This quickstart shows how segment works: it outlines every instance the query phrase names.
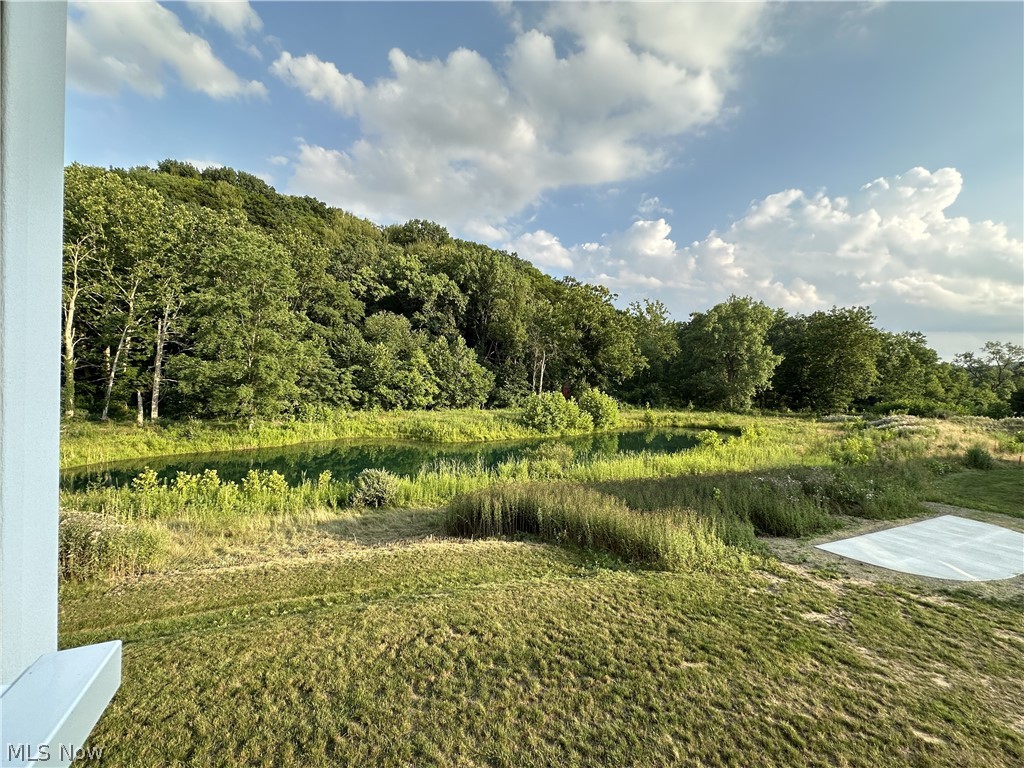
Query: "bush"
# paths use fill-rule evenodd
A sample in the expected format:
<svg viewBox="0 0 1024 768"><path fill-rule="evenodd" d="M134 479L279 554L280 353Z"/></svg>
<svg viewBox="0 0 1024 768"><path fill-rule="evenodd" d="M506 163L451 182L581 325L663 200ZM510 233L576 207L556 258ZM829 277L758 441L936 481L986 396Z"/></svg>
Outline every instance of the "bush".
<svg viewBox="0 0 1024 768"><path fill-rule="evenodd" d="M845 465L860 465L868 463L877 456L877 447L872 438L866 435L853 435L842 440L829 451L829 455L835 462Z"/></svg>
<svg viewBox="0 0 1024 768"><path fill-rule="evenodd" d="M99 577L113 577L139 574L158 559L165 549L165 540L154 531L118 523L100 514L75 511L61 511L59 528L59 572L62 579L82 581Z"/></svg>
<svg viewBox="0 0 1024 768"><path fill-rule="evenodd" d="M550 392L537 395L531 395L525 403L521 416L522 423L529 428L545 433L551 433L577 431L591 431L595 425L590 414L581 410L575 401L567 399L559 393Z"/></svg>
<svg viewBox="0 0 1024 768"><path fill-rule="evenodd" d="M978 446L972 446L965 452L964 462L967 467L973 469L986 470L990 470L994 468L995 462L991 454L984 447Z"/></svg>
<svg viewBox="0 0 1024 768"><path fill-rule="evenodd" d="M446 527L453 534L467 536L535 535L551 543L570 544L610 553L628 561L664 570L675 570L685 566L720 566L726 562L734 564L745 562L742 554L727 546L717 534L713 522L680 510L670 513L639 513L629 509L622 501L577 484L564 483L508 484L495 486L457 497L448 505Z"/></svg>
<svg viewBox="0 0 1024 768"><path fill-rule="evenodd" d="M587 389L580 396L578 400L579 406L582 410L590 415L595 429L609 429L615 427L619 422L619 407L614 398L596 389Z"/></svg>
<svg viewBox="0 0 1024 768"><path fill-rule="evenodd" d="M697 433L695 437L699 446L713 449L721 447L725 443L722 437L717 431L706 429Z"/></svg>
<svg viewBox="0 0 1024 768"><path fill-rule="evenodd" d="M353 494L352 503L359 506L376 507L392 506L397 502L400 479L386 469L364 469L357 475L354 481L355 489Z"/></svg>

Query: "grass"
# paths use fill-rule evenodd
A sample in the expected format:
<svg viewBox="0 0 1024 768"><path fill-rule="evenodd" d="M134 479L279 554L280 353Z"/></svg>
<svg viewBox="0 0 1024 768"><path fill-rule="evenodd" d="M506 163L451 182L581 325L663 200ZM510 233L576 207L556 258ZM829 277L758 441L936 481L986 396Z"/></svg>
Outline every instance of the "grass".
<svg viewBox="0 0 1024 768"><path fill-rule="evenodd" d="M1024 518L1024 471L1018 466L1005 466L991 470L970 470L946 474L936 479L925 495L926 500L941 502L1020 518Z"/></svg>
<svg viewBox="0 0 1024 768"><path fill-rule="evenodd" d="M150 457L252 449L345 439L398 439L437 443L477 442L534 438L548 435L522 425L518 410L486 410L465 409L438 411L338 411L319 421L282 420L253 422L184 420L149 423L141 427L133 423L74 420L62 424L60 463L63 468ZM699 412L652 411L623 408L617 429L676 428L737 428L759 424L762 420L760 416ZM787 429L803 432L809 423L806 419L767 417Z"/></svg>
<svg viewBox="0 0 1024 768"><path fill-rule="evenodd" d="M926 498L1021 516L1018 493L1023 475L999 430L987 422L928 422L899 426L683 413L658 415L666 426L738 427L742 435L671 458L641 454L583 464L564 451L538 451L492 471L448 463L397 482L398 509L352 508L342 501L349 486L288 489L270 475L237 485L186 480L176 489L145 478L129 489L62 496L86 515L100 513L118 536L134 528L160 536L166 550L149 571L61 585L61 647L124 639L123 686L90 738L103 766L204 765L542 766L547 765L867 766L904 765L1012 766L1024 763L1024 600L933 592L925 587L863 582L761 557L754 532L805 537L856 518L900 517ZM996 470L963 471L964 451L976 444L1000 458ZM448 532L512 538L445 539ZM447 512L436 506L466 492Z"/></svg>
<svg viewBox="0 0 1024 768"><path fill-rule="evenodd" d="M476 442L536 438L543 434L522 424L519 410L493 410L464 409L437 411L338 411L325 413L317 422L288 419L268 421L163 420L156 424L149 423L140 427L133 423L75 420L62 424L60 463L62 468L149 457L251 449L353 438L390 438L436 443ZM637 410L623 410L618 428L641 428L656 424L666 426L687 426L692 419L686 414L659 412L653 415ZM711 415L716 420L727 419L725 415Z"/></svg>
<svg viewBox="0 0 1024 768"><path fill-rule="evenodd" d="M674 454L629 453L587 461L551 457L558 452L535 451L488 468L479 463L448 460L435 461L412 476L401 476L394 491L396 505L408 507L440 506L457 495L501 482L547 479L562 479L586 482L605 480L649 478L717 471L827 463L829 439L834 429L805 420L783 419L768 420L768 427L749 417L736 417L734 422L720 421L716 423L743 433L740 437L708 442L695 449ZM64 493L63 505L123 517L139 516L160 517L181 513L197 515L206 507L213 514L225 517L277 506L278 510L318 506L346 505L353 489L349 483L322 476L315 481L305 481L288 490L277 472L252 473L241 485L221 481L211 469L200 475L180 474L176 480L159 482L151 471L141 473L129 487L97 489ZM667 420L665 426L682 426L685 422L706 423L708 414L699 419L683 413L684 418ZM105 437L113 440L114 432Z"/></svg>
<svg viewBox="0 0 1024 768"><path fill-rule="evenodd" d="M103 751L101 766L190 764L229 765L523 766L566 765L852 766L911 765L1009 766L1024 760L1020 690L1024 682L1024 635L1019 606L959 598L935 599L903 590L824 582L784 569L727 573L637 571L583 551L519 542L437 542L358 550L325 562L302 561L178 574L123 583L115 592L100 584L66 585L62 591L61 642L64 648L120 635L125 640L123 686L89 740Z"/></svg>
<svg viewBox="0 0 1024 768"><path fill-rule="evenodd" d="M664 570L678 570L684 568L734 569L746 566L747 558L723 542L715 519L696 515L684 509L645 514L633 511L617 498L571 483L501 485L455 498L447 508L446 530L454 535L475 536L532 535L550 543L569 544L612 554L632 563Z"/></svg>

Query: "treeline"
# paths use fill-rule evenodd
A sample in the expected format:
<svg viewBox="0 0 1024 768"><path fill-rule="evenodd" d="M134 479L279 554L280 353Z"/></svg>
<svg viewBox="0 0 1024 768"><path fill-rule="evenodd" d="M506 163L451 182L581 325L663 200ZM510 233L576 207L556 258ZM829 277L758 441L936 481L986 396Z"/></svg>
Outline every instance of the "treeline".
<svg viewBox="0 0 1024 768"><path fill-rule="evenodd" d="M308 197L282 196L252 174L167 160L156 168L106 169L71 164L65 174L62 406L65 417L86 415L106 418L319 416L334 408L440 408L519 405L530 393L600 388L628 402L735 409L755 406L823 411L875 405L1004 415L1023 408L1024 350L1013 344L988 344L983 352L942 363L919 334L892 334L876 329L868 308L846 308L795 317L736 296L686 322L673 321L658 301L617 309L607 288L547 276L515 255L454 238L438 224L418 220L384 228Z"/></svg>

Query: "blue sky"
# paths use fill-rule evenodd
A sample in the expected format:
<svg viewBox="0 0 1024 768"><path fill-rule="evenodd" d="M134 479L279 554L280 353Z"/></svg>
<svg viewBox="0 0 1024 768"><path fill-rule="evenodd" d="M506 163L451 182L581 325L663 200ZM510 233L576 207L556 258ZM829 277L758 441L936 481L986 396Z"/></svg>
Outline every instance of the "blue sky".
<svg viewBox="0 0 1024 768"><path fill-rule="evenodd" d="M152 165L166 157L230 166L262 175L282 193L308 194L381 223L424 217L441 222L455 234L517 252L553 275L571 274L611 286L623 303L646 297L660 299L680 319L739 293L797 312L868 303L888 330L921 330L947 358L994 338L1021 343L1024 306L1024 5L1017 3L730 4L151 2L70 4L66 160L109 166Z"/></svg>

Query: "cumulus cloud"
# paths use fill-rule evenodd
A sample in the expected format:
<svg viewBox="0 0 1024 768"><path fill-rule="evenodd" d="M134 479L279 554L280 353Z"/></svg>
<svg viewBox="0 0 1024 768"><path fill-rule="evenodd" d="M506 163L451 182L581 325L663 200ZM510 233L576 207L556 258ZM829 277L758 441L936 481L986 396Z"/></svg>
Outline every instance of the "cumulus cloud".
<svg viewBox="0 0 1024 768"><path fill-rule="evenodd" d="M251 32L259 31L263 26L262 21L247 0L188 0L187 5L203 20L215 23L236 37L242 37Z"/></svg>
<svg viewBox="0 0 1024 768"><path fill-rule="evenodd" d="M830 197L822 191L811 194L798 189L783 190L757 201L724 232L712 231L703 239L681 247L675 242L666 219L640 219L627 229L604 237L601 242L564 247L580 277L605 283L629 299L653 295L664 300L679 317L710 306L732 294L751 295L771 305L805 313L838 305L871 305L883 326L893 330L924 330L940 348L944 338L962 343L962 334L973 331L976 343L985 338L1020 339L1024 299L1024 243L1009 236L1005 226L989 221L973 221L945 213L961 193L963 181L958 170L914 168L901 175L876 179L849 195ZM558 239L544 231L541 240ZM952 355L957 346L939 350ZM530 242L527 235L516 242Z"/></svg>
<svg viewBox="0 0 1024 768"><path fill-rule="evenodd" d="M296 56L284 51L270 69L275 75L343 116L358 119L362 138L344 147L301 144L291 188L378 220L432 218L458 230L503 229L509 218L541 199L544 192L566 186L611 184L664 168L671 158L666 141L703 128L720 118L738 55L757 46L764 9L760 4L632 4L598 5L567 3L549 6L536 26L518 33L497 67L475 51L459 48L443 59L418 60L395 48L389 53L390 75L368 84L311 54Z"/></svg>
<svg viewBox="0 0 1024 768"><path fill-rule="evenodd" d="M531 233L527 233L504 245L504 249L516 253L521 257L540 267L568 270L573 267L573 258L569 251L560 242L558 237L544 230L537 230Z"/></svg>
<svg viewBox="0 0 1024 768"><path fill-rule="evenodd" d="M151 0L130 3L74 2L68 19L67 42L67 77L72 87L99 94L112 95L126 87L147 95L160 97L163 93L168 69L173 70L182 84L190 90L202 92L215 99L244 96L266 97L267 91L261 82L243 80L217 57L206 40L185 30L176 14Z"/></svg>
<svg viewBox="0 0 1024 768"><path fill-rule="evenodd" d="M283 52L271 67L271 72L289 84L300 89L310 98L327 103L343 114L352 115L365 93L366 89L363 83L351 75L342 74L334 64L322 61L314 55L310 54L299 57L293 57L287 52Z"/></svg>

